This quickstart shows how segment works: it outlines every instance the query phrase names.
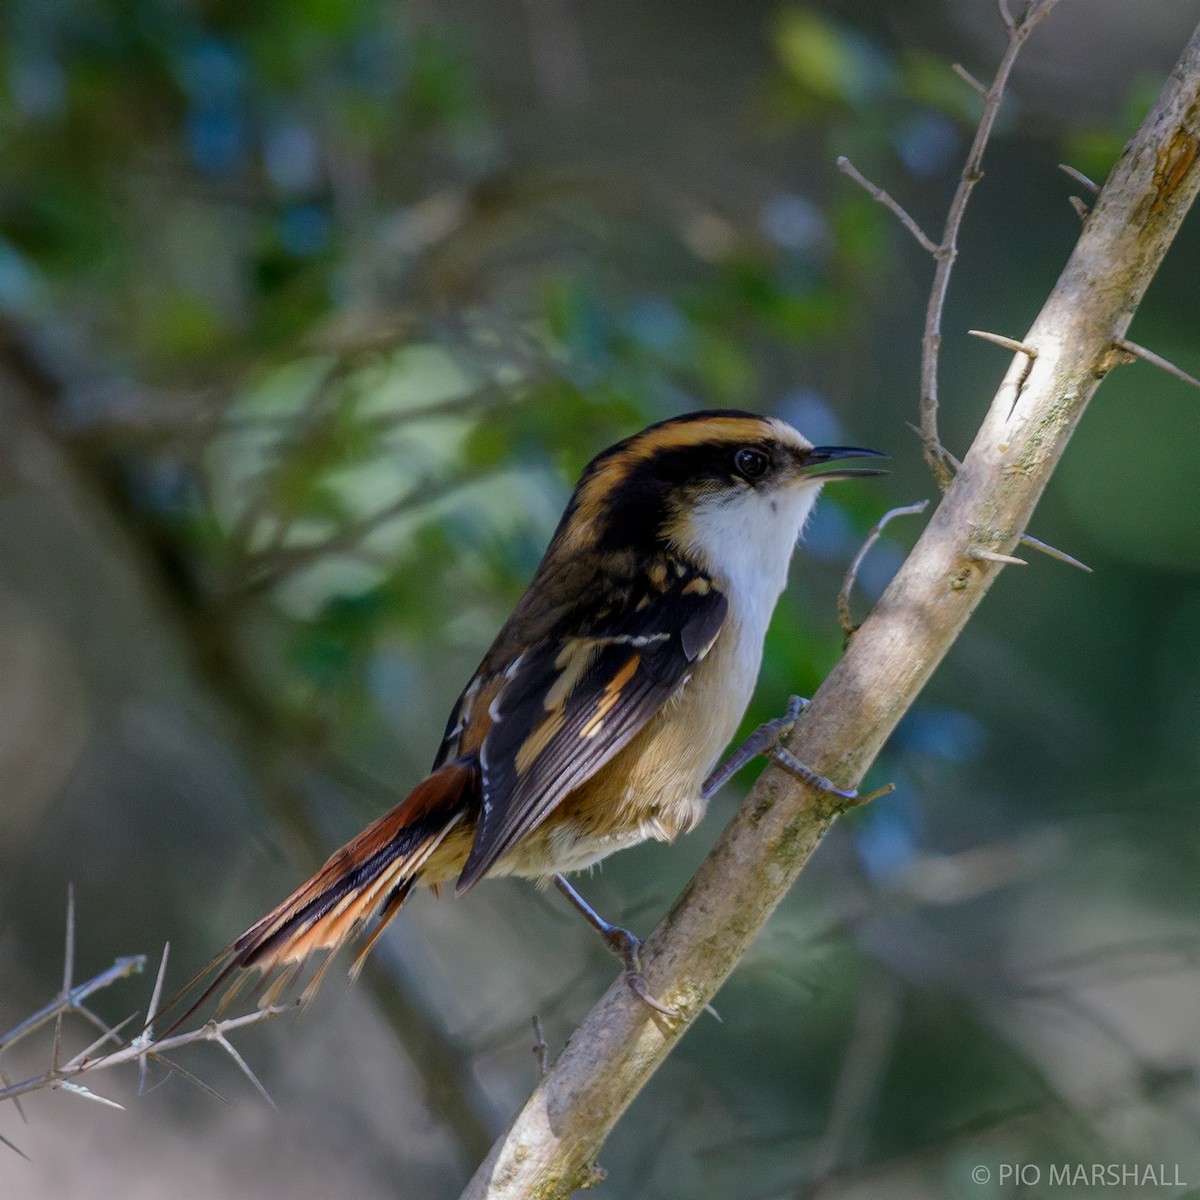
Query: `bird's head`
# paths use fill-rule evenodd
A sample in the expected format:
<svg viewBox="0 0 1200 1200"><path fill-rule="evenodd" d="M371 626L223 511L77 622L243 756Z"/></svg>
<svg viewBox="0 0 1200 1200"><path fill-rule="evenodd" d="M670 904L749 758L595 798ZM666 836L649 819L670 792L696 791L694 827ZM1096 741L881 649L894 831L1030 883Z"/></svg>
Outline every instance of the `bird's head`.
<svg viewBox="0 0 1200 1200"><path fill-rule="evenodd" d="M655 424L598 455L585 470L566 513L560 533L603 551L669 552L682 553L703 568L722 574L722 562L756 553L786 562L823 484L835 480L886 474L878 469L827 467L844 459L882 456L879 451L843 446L816 446L781 419L732 410L694 412Z"/></svg>

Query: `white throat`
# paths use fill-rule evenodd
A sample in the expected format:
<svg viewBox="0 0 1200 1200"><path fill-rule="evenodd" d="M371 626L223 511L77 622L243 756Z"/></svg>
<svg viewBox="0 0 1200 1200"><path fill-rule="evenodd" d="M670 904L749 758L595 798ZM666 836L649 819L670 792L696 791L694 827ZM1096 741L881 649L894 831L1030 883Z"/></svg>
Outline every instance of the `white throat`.
<svg viewBox="0 0 1200 1200"><path fill-rule="evenodd" d="M763 495L752 491L734 498L700 504L692 511L681 537L689 553L709 571L729 600L732 618L739 626L747 647L757 642L759 650L776 603L786 584L790 559L821 489L821 482L815 480Z"/></svg>
<svg viewBox="0 0 1200 1200"><path fill-rule="evenodd" d="M697 706L693 734L709 753L695 782L697 790L739 725L756 686L766 632L778 599L786 583L791 555L822 486L815 480L765 495L752 491L718 502L696 505L677 535L682 550L709 572L730 603L725 622L710 654L699 664L685 697ZM687 823L697 820L702 807L694 810Z"/></svg>

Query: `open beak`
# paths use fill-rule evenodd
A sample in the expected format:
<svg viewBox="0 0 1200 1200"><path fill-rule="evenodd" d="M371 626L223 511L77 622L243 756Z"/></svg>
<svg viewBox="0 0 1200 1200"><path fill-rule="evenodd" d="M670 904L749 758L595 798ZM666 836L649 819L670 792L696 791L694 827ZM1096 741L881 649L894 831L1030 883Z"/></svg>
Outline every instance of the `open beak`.
<svg viewBox="0 0 1200 1200"><path fill-rule="evenodd" d="M816 446L805 457L803 473L806 477L828 481L888 475L887 470L870 468L843 468L831 471L819 472L812 470L827 463L848 458L879 457L889 457L882 452L858 447Z"/></svg>

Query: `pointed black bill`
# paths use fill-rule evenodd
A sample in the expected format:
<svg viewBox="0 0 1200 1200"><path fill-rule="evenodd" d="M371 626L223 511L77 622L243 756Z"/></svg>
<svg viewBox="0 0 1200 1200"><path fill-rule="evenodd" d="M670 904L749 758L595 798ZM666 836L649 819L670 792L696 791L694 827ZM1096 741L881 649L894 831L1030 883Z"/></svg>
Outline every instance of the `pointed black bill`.
<svg viewBox="0 0 1200 1200"><path fill-rule="evenodd" d="M888 475L888 471L882 469L864 468L842 468L831 471L816 471L812 469L834 461L849 458L880 457L889 457L885 453L860 447L816 446L805 456L804 471L805 475L825 481L831 481Z"/></svg>

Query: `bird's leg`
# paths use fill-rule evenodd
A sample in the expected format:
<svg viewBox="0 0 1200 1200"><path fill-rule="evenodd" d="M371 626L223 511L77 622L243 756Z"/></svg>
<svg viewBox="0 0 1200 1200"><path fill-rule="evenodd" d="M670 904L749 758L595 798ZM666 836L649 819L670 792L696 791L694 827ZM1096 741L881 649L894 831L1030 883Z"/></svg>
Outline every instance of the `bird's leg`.
<svg viewBox="0 0 1200 1200"><path fill-rule="evenodd" d="M763 723L746 738L723 763L718 766L702 786L701 796L706 802L734 775L758 755L763 755L819 790L847 800L858 799L857 789L841 789L827 778L818 774L796 758L780 744L793 730L801 712L810 702L800 696L791 696L785 716Z"/></svg>
<svg viewBox="0 0 1200 1200"><path fill-rule="evenodd" d="M600 935L608 949L622 960L625 968L624 977L629 987L647 1006L671 1018L678 1018L680 1013L660 1003L649 994L641 969L640 953L642 944L641 939L628 930L605 921L583 898L561 873L552 877L556 887Z"/></svg>

